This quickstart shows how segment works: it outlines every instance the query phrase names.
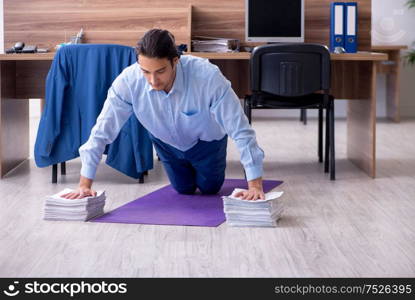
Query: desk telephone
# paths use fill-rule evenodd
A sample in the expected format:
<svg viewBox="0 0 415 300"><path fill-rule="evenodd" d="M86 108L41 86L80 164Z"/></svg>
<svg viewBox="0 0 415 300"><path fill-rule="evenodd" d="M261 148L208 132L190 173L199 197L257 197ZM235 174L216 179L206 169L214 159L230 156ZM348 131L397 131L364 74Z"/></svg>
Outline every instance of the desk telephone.
<svg viewBox="0 0 415 300"><path fill-rule="evenodd" d="M6 50L5 52L8 53L34 53L38 52L37 50L37 46L35 45L25 45L25 43L23 42L16 42L14 46L11 48Z"/></svg>

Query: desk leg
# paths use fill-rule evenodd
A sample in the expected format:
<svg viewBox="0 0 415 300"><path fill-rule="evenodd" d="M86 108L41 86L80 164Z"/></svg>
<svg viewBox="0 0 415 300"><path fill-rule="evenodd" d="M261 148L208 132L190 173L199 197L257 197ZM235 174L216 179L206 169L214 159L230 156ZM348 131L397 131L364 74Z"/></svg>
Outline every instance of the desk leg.
<svg viewBox="0 0 415 300"><path fill-rule="evenodd" d="M399 85L401 69L400 60L400 50L388 51L389 60L394 62L393 67L389 69L389 71L386 76L386 112L388 119L389 119L395 122L400 122L400 103Z"/></svg>
<svg viewBox="0 0 415 300"><path fill-rule="evenodd" d="M231 82L232 88L240 99L244 99L245 95L252 93L250 89L249 74L249 60L210 60L210 62L218 66L225 77Z"/></svg>
<svg viewBox="0 0 415 300"><path fill-rule="evenodd" d="M2 177L29 157L29 103L27 99L16 99L16 63L8 61L0 61L0 79L1 83L0 102L0 176Z"/></svg>
<svg viewBox="0 0 415 300"><path fill-rule="evenodd" d="M44 98L40 98L40 110L42 116L45 106L45 100Z"/></svg>
<svg viewBox="0 0 415 300"><path fill-rule="evenodd" d="M375 151L376 141L376 86L377 62L356 62L353 74L348 74L357 81L358 89L357 91L359 98L348 101L347 124L347 156L355 165L364 170L370 176L375 178L376 174L376 155Z"/></svg>

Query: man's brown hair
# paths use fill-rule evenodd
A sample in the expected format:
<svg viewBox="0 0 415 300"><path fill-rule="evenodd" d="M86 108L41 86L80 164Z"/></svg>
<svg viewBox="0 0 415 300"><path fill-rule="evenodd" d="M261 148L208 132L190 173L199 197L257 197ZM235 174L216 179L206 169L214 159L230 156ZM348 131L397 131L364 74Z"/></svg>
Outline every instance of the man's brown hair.
<svg viewBox="0 0 415 300"><path fill-rule="evenodd" d="M145 33L143 37L138 41L136 49L137 54L143 55L147 57L154 58L166 58L173 62L174 57L180 57L175 44L175 39L173 34L166 30L158 29L151 29Z"/></svg>

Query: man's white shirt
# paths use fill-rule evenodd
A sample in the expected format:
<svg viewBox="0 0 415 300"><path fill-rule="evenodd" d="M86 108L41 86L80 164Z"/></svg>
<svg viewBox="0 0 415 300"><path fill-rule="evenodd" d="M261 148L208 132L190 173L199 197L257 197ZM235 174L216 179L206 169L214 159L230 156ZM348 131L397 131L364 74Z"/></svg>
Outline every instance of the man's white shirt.
<svg viewBox="0 0 415 300"><path fill-rule="evenodd" d="M114 81L108 92L106 101L87 142L80 147L79 151L82 163L81 175L91 179L95 178L96 171L106 145L112 143L116 138L124 124L133 113L144 127L155 137L181 151L185 151L191 148L200 140L207 141L220 140L227 134L236 143L246 175L248 181L262 176L264 152L257 144L255 133L249 124L248 120L244 113L237 96L232 89L229 81L225 78L216 65L210 63L207 59L186 55L181 55L176 70L176 75L172 88L169 93L153 89L144 76L138 62L126 68Z"/></svg>

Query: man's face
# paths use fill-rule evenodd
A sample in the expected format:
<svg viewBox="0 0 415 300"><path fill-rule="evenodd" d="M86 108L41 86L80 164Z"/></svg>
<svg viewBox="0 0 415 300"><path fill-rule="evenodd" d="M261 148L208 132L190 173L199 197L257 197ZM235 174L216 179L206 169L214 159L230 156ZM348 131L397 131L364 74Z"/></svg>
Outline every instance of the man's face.
<svg viewBox="0 0 415 300"><path fill-rule="evenodd" d="M165 58L153 58L147 57L143 55L139 55L139 64L144 75L148 82L154 89L159 90L164 90L168 92L171 88L175 78L175 69L178 61L178 57L173 58L173 66L169 59Z"/></svg>

